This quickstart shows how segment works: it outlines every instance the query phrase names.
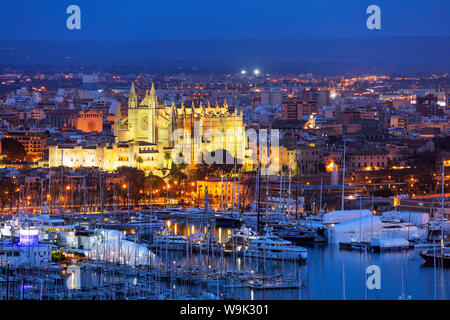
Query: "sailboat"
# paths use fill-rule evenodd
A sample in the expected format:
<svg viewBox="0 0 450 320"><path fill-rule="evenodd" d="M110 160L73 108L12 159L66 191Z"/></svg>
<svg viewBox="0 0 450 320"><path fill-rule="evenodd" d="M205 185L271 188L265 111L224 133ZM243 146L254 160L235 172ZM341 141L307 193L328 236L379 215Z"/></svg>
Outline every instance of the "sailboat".
<svg viewBox="0 0 450 320"><path fill-rule="evenodd" d="M438 252L434 246L432 250L424 250L420 252L420 256L425 260L425 264L443 267L450 267L450 248L444 246L444 240L444 190L445 182L444 178L445 176L445 172L444 159L442 159L442 180L441 185L442 183L441 198L441 211L440 232L441 230L440 240L441 244Z"/></svg>

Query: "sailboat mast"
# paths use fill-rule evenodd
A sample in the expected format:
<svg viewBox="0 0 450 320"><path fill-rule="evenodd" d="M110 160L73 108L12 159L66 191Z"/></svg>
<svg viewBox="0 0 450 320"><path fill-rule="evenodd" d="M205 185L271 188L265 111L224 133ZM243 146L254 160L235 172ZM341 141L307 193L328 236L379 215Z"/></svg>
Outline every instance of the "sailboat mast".
<svg viewBox="0 0 450 320"><path fill-rule="evenodd" d="M373 224L374 208L374 203L373 194L372 192L371 201L371 207L372 211L371 218L371 241L373 238ZM409 233L409 227L408 229L408 235ZM409 239L409 234L408 237Z"/></svg>
<svg viewBox="0 0 450 320"><path fill-rule="evenodd" d="M42 178L41 181L41 194L40 199L41 197L40 202L41 212L42 214L42 209L44 201L43 198L44 200L44 186L43 182L44 182Z"/></svg>
<svg viewBox="0 0 450 320"><path fill-rule="evenodd" d="M234 169L233 186L233 194L232 211L233 215L235 210L235 206L236 188L236 170L237 172L236 168L237 162L236 158L236 154L235 153L234 162Z"/></svg>
<svg viewBox="0 0 450 320"><path fill-rule="evenodd" d="M291 179L292 181L291 174L291 163L289 164L288 179L288 200L286 204L286 205L288 209L288 214L290 217L291 213L291 208L290 204L291 200Z"/></svg>
<svg viewBox="0 0 450 320"><path fill-rule="evenodd" d="M64 154L62 149L61 151L61 175L60 192L60 214L62 214L63 198L63 165L63 158Z"/></svg>
<svg viewBox="0 0 450 320"><path fill-rule="evenodd" d="M258 167L257 186L258 193L257 194L257 232L259 235L260 231L260 201L261 193L260 186L261 170L261 166L259 163Z"/></svg>
<svg viewBox="0 0 450 320"><path fill-rule="evenodd" d="M345 180L346 160L346 143L344 140L344 145L343 162L343 167L342 184L342 188L341 205L341 209L343 212L344 208L344 204L345 186Z"/></svg>
<svg viewBox="0 0 450 320"><path fill-rule="evenodd" d="M282 145L281 152L281 156L280 163L281 161L280 172L280 184L279 201L279 208L281 211L282 203L282 199L283 177L283 147Z"/></svg>
<svg viewBox="0 0 450 320"><path fill-rule="evenodd" d="M344 262L342 259L342 278L343 286L342 284L343 292L343 300L346 300L346 294L345 277L345 269Z"/></svg>
<svg viewBox="0 0 450 320"><path fill-rule="evenodd" d="M49 200L50 212L50 216L52 213L52 173L51 166L49 166Z"/></svg>
<svg viewBox="0 0 450 320"><path fill-rule="evenodd" d="M295 193L296 200L295 217L297 221L298 219L298 197L299 179L299 159L298 148L296 148L296 195Z"/></svg>
<svg viewBox="0 0 450 320"><path fill-rule="evenodd" d="M86 216L87 212L87 205L86 200L87 202L86 195L86 177L84 174L83 179L83 188L84 198L83 196L84 200L84 213Z"/></svg>
<svg viewBox="0 0 450 320"><path fill-rule="evenodd" d="M267 226L268 222L269 206L268 202L269 196L269 178L267 174L266 177L266 185L265 202L265 223Z"/></svg>
<svg viewBox="0 0 450 320"><path fill-rule="evenodd" d="M127 217L129 220L130 216L130 212L129 203L130 199L129 184L130 184L128 179L127 188ZM170 187L167 187L167 193L169 188Z"/></svg>
<svg viewBox="0 0 450 320"><path fill-rule="evenodd" d="M153 210L152 195L153 191L152 190L152 185L150 185L150 211L152 216L153 214Z"/></svg>
<svg viewBox="0 0 450 320"><path fill-rule="evenodd" d="M359 229L360 241L360 245L362 241L362 225L361 218L362 202L362 198L360 194L359 199L360 204L359 215Z"/></svg>
<svg viewBox="0 0 450 320"><path fill-rule="evenodd" d="M319 213L320 215L322 212L322 193L323 183L323 179L321 179L320 190L320 194Z"/></svg>
<svg viewBox="0 0 450 320"><path fill-rule="evenodd" d="M266 175L265 173L266 180L266 186L265 205L265 224L268 225L269 203L268 205L269 193L269 175L268 175L270 163L270 151L271 147L270 140L268 142L267 153ZM281 169L282 171L282 166ZM281 188L280 191L281 193Z"/></svg>
<svg viewBox="0 0 450 320"><path fill-rule="evenodd" d="M228 209L228 201L227 203L228 197L228 187L227 189L228 183L228 178L225 172L225 185L224 202L224 211L227 211Z"/></svg>
<svg viewBox="0 0 450 320"><path fill-rule="evenodd" d="M240 210L240 206L241 196L241 192L238 192L237 205L237 211L239 214ZM241 181L241 169L239 169L238 178L238 184L240 187Z"/></svg>
<svg viewBox="0 0 450 320"><path fill-rule="evenodd" d="M442 192L441 199L441 260L441 270L443 270L443 262L444 254L443 250L444 248L444 233L443 229L444 223L444 200L445 188L444 190L445 184L445 168L444 157L442 160L442 184L441 188Z"/></svg>
<svg viewBox="0 0 450 320"><path fill-rule="evenodd" d="M221 183L220 181L221 189L221 195L220 210L223 211L224 203L223 205L224 199L224 194L223 177L223 171L221 171Z"/></svg>
<svg viewBox="0 0 450 320"><path fill-rule="evenodd" d="M445 181L445 170L444 157L442 160L442 179L441 194L442 192L441 201L441 238L443 242L444 236L443 230L444 214L444 195L445 189L444 191ZM441 247L442 249L442 246Z"/></svg>
<svg viewBox="0 0 450 320"><path fill-rule="evenodd" d="M99 174L99 186L100 206L101 224L103 224L103 194L102 179L102 175L100 171Z"/></svg>

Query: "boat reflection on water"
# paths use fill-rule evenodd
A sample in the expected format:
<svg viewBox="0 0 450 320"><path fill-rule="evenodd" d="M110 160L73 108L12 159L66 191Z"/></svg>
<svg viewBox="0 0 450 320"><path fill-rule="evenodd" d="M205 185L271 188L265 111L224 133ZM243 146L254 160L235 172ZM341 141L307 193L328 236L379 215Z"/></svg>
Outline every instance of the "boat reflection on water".
<svg viewBox="0 0 450 320"><path fill-rule="evenodd" d="M211 236L214 240L216 242L221 244L225 242L227 236L232 234L232 228L215 227L210 225L206 222L202 223L192 223L180 222L176 220L166 220L165 226L168 233L175 235L180 235L197 242L204 241L205 236L208 234L208 230L211 230Z"/></svg>

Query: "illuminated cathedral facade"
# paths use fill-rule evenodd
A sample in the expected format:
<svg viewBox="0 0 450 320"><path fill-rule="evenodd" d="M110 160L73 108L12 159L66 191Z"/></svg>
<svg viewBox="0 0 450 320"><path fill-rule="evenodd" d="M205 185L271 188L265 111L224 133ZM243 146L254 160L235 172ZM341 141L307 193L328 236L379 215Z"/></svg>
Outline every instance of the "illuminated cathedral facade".
<svg viewBox="0 0 450 320"><path fill-rule="evenodd" d="M112 171L122 166L135 167L154 174L163 175L166 169L171 168L173 157L182 157L191 168L195 168L196 164L201 163L205 154L221 149L227 151L229 155L243 161L247 144L243 119L243 110L236 107L230 112L226 100L220 107L217 103L213 106L208 102L197 105L193 103L187 108L182 102L180 106L159 102L154 85L139 103L133 83L129 95L126 115L122 114L120 106L117 107L113 129L115 140L113 144L92 146L74 145L58 145L49 147L49 166L53 167L62 165L73 168L82 167L97 167L107 171Z"/></svg>

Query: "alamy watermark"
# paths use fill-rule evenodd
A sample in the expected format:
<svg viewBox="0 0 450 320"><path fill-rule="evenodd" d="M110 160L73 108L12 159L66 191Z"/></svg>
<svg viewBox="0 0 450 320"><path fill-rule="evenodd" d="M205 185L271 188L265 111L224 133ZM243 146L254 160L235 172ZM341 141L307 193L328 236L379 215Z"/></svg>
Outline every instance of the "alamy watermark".
<svg viewBox="0 0 450 320"><path fill-rule="evenodd" d="M369 265L366 270L366 274L368 275L366 282L366 285L369 290L373 290L375 289L380 290L381 288L381 270L379 266L377 265Z"/></svg>
<svg viewBox="0 0 450 320"><path fill-rule="evenodd" d="M81 28L81 10L79 6L77 5L71 5L67 7L66 13L71 15L67 18L66 23L66 25L69 30L80 30Z"/></svg>
<svg viewBox="0 0 450 320"><path fill-rule="evenodd" d="M371 15L367 18L366 25L369 30L375 30L373 29L380 30L381 28L381 10L379 6L375 5L371 5L367 8L366 13Z"/></svg>

